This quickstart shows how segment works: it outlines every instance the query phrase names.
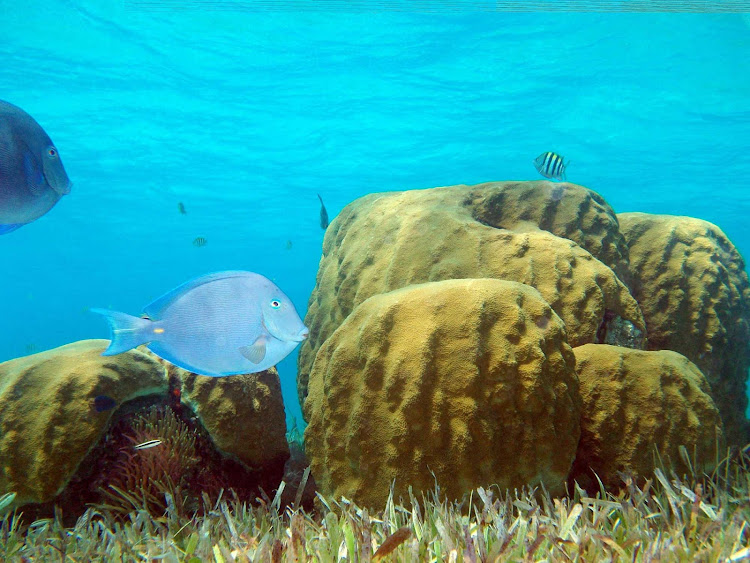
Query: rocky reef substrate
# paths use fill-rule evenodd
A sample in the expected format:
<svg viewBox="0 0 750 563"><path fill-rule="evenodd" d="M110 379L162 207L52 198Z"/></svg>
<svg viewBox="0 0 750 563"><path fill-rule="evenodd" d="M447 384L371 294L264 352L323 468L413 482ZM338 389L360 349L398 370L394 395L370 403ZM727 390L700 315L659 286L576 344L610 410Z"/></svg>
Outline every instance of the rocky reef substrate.
<svg viewBox="0 0 750 563"><path fill-rule="evenodd" d="M317 279L304 323L312 329L298 356L298 392L308 424L305 441L315 477L323 494L344 495L370 506L382 505L394 480L397 494L430 489L436 481L454 499L478 486L494 484L510 487L542 485L555 492L575 482L596 489L596 477L615 487L623 474L650 475L658 460L684 472L688 458L708 471L728 444L744 445L750 437L744 414L749 361L750 289L743 259L717 226L696 219L635 213L617 215L598 193L574 184L540 181L496 183L370 194L347 205L327 229Z"/></svg>
<svg viewBox="0 0 750 563"><path fill-rule="evenodd" d="M73 517L89 503L125 514L134 507L191 514L225 490L251 501L287 480L286 501L310 500L313 483L326 495L344 496L366 507L382 507L392 488L397 496L434 490L435 483L448 497L457 498L479 487L541 487L560 495L576 484L591 489L620 486L623 475L647 476L660 464L680 471L711 471L730 446L744 446L750 438L745 412L750 346L750 285L741 256L719 227L698 219L637 213L616 214L601 196L577 184L538 182L504 182L371 194L349 204L327 229L318 273L305 321L311 332L299 351L297 389L308 425L303 436L312 473L308 476L305 452L287 441L281 388L276 370L222 378L203 377L181 370L141 348L113 357L100 356L108 341L87 340L0 364L0 493L15 492L12 507L23 506L26 514L50 514L54 505L64 505Z"/></svg>
<svg viewBox="0 0 750 563"><path fill-rule="evenodd" d="M157 514L172 502L172 508L186 515L202 507L204 493L215 500L223 489L232 489L243 498L254 499L260 490L273 491L284 477L284 467L290 456L279 379L275 370L226 378L201 377L164 362L144 348L109 357L100 356L109 343L105 340L83 341L0 364L0 491L15 493L14 506L25 506L26 513L48 514L54 505L63 505L71 516L83 511L88 503L103 505L123 512L144 507ZM153 447L137 448L140 444L157 441Z"/></svg>

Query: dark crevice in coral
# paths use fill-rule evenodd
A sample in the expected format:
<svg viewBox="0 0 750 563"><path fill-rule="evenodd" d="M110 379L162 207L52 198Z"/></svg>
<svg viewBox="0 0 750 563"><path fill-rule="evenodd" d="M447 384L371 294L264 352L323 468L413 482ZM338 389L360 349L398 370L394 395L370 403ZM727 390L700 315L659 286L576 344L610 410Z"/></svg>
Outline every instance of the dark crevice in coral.
<svg viewBox="0 0 750 563"><path fill-rule="evenodd" d="M646 336L643 331L639 330L632 322L622 318L613 311L609 310L605 310L604 316L597 330L596 337L596 343L613 345L642 350L646 348Z"/></svg>

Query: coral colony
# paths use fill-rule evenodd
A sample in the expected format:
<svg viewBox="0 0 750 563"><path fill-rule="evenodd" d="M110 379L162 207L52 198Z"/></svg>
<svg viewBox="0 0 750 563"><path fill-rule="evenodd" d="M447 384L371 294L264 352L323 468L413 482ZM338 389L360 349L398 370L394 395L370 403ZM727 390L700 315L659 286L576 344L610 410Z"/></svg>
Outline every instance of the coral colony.
<svg viewBox="0 0 750 563"><path fill-rule="evenodd" d="M750 558L750 435L745 417L750 325L750 286L741 255L718 227L700 219L632 213L616 214L601 196L581 186L562 182L504 182L368 195L349 204L327 227L316 285L309 302L299 359L297 388L307 425L303 435L296 424L287 432L280 383L275 369L225 377L200 376L159 358L143 346L104 358L109 341L86 340L0 364L0 560L279 561L738 561ZM255 360L269 340L263 334L245 356Z"/></svg>

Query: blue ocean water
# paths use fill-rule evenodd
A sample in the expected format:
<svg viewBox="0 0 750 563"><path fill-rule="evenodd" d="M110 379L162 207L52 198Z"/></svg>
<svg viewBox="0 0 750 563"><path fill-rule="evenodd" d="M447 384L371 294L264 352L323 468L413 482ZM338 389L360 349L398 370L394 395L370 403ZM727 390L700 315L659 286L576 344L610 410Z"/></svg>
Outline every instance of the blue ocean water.
<svg viewBox="0 0 750 563"><path fill-rule="evenodd" d="M29 111L54 139L73 184L73 192L40 220L0 238L0 361L82 339L108 337L105 323L86 309L101 306L137 314L149 301L188 279L216 270L249 269L273 279L292 299L303 317L314 284L322 243L317 194L321 194L332 218L344 205L367 193L489 181L537 179L532 161L541 151L554 150L571 160L567 179L601 193L617 212L636 211L696 216L719 224L747 260L750 256L748 176L750 167L750 16L739 14L504 12L455 11L434 13L387 10L255 10L224 5L157 9L135 3L40 1L21 6L0 0L0 97ZM301 417L295 391L296 351L279 365L288 419ZM195 237L205 237L206 246L193 246Z"/></svg>

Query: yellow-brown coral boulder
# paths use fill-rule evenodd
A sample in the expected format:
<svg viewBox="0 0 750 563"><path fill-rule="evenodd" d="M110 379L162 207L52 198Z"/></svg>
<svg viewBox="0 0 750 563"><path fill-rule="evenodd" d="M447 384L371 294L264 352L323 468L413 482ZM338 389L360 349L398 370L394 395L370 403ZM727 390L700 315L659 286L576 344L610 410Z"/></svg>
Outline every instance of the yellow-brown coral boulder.
<svg viewBox="0 0 750 563"><path fill-rule="evenodd" d="M110 357L100 356L110 342L105 340L85 340L30 356L15 359L0 364L0 493L16 492L15 505L47 502L62 491L88 452L102 438L113 410L98 411L94 407L96 396L106 396L119 403L145 395L166 393L167 381L163 367L149 356L136 350Z"/></svg>
<svg viewBox="0 0 750 563"><path fill-rule="evenodd" d="M477 486L497 484L504 488L543 483L554 492L561 492L575 453L579 436L580 401L573 357L562 321L537 291L528 285L492 279L461 279L422 284L374 296L360 304L322 346L313 365L305 411L309 423L305 432L306 449L317 485L325 494L344 495L370 507L382 507L394 479L397 494L405 494L409 485L418 490L431 490L436 479L444 493L456 499Z"/></svg>
<svg viewBox="0 0 750 563"><path fill-rule="evenodd" d="M622 230L630 248L633 294L640 304L647 324L649 350L669 349L683 354L698 366L710 383L712 395L721 413L728 441L743 446L749 438L745 412L747 405L746 384L750 362L750 285L743 260L721 229L709 222L694 218L638 213L618 214Z"/></svg>
<svg viewBox="0 0 750 563"><path fill-rule="evenodd" d="M265 487L277 487L283 474L283 467L289 456L289 449L285 434L286 428L284 407L278 373L275 368L252 374L245 374L228 377L208 377L194 374L178 368L171 368L180 373L182 384L182 399L196 414L217 448L225 454L239 461L249 468L266 474L276 482L261 483Z"/></svg>
<svg viewBox="0 0 750 563"><path fill-rule="evenodd" d="M612 269L621 281L628 285L630 280L627 242L620 231L617 218L613 210L599 194L582 186L563 182L533 181L529 182L494 182L473 186L467 194L466 205L470 208L474 217L482 223L495 227L518 231L542 229L560 237L569 239L575 242Z"/></svg>
<svg viewBox="0 0 750 563"><path fill-rule="evenodd" d="M552 211L540 215L536 209L525 215L518 210L513 221L498 212L492 198L503 192L508 200L524 200L523 194L536 194L529 204L534 209L544 197L538 196L552 185L548 182L441 187L439 188L367 195L348 205L333 222L326 233L316 286L310 298L305 323L310 329L310 337L301 346L298 364L298 393L302 403L307 393L307 379L318 349L354 308L369 297L413 284L451 279L492 278L520 282L536 288L565 323L570 345L607 341L598 334L604 322L624 320L638 334L645 328L637 302L623 283L609 267L571 239L576 238L618 268L624 269L621 246L612 230L616 221L589 190L569 183L553 200ZM606 241L597 246L583 229L590 227ZM570 234L570 239L527 225L531 219L559 234ZM487 223L496 220L514 229L497 228ZM570 216L568 227L562 220ZM598 211L590 211L596 205L602 208ZM573 211L564 212L569 203Z"/></svg>
<svg viewBox="0 0 750 563"><path fill-rule="evenodd" d="M591 344L574 348L582 398L581 439L570 478L585 487L597 489L596 475L605 486L615 488L623 484L618 472L642 478L649 477L658 465L657 451L662 461L680 474L689 471L680 452L680 446L684 446L695 472L709 471L714 467L723 439L722 423L717 409L710 395L708 382L698 368L682 355L671 351L644 351L614 346Z"/></svg>

